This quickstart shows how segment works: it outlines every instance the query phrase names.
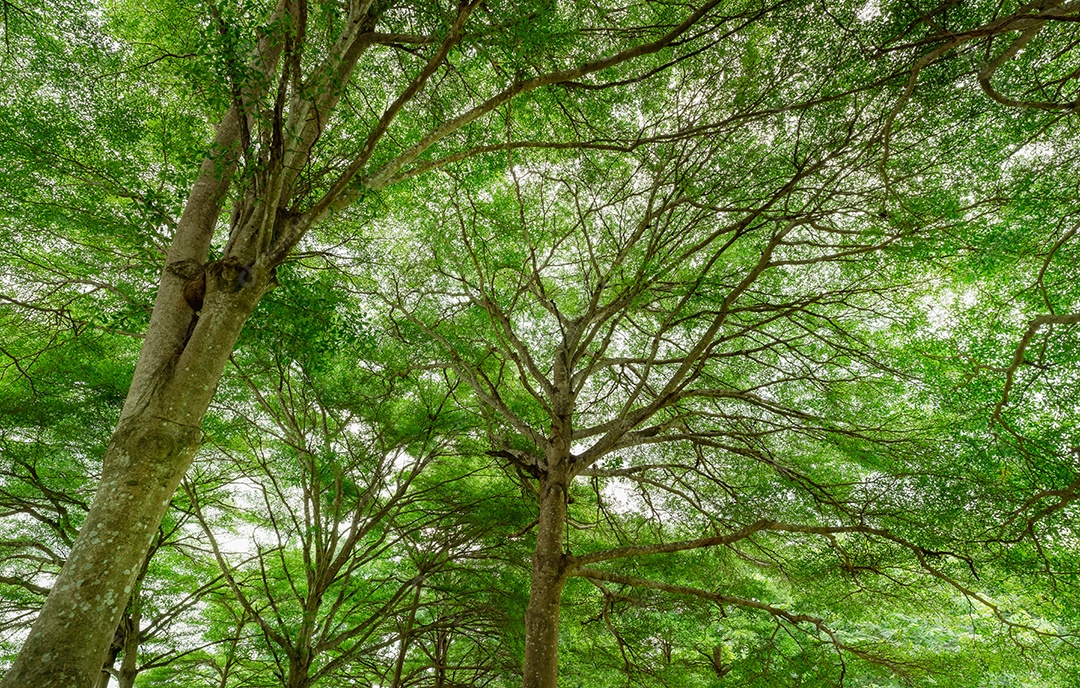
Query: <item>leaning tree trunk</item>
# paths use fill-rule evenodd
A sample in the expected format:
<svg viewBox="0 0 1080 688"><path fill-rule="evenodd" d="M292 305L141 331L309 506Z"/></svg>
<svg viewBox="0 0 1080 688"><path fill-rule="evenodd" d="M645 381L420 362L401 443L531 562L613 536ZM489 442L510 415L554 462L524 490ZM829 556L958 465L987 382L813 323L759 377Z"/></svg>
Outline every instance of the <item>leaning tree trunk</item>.
<svg viewBox="0 0 1080 688"><path fill-rule="evenodd" d="M99 676L117 626L170 500L200 445L203 418L243 326L266 291L274 285L273 268L259 249L266 244L265 232L228 245L224 260L206 264L211 243L240 153L243 112L265 87L255 79L254 86L241 88L240 100L227 111L216 129L212 150L203 162L177 226L161 275L151 318L119 422L104 454L102 476L85 522L22 649L0 688L90 688ZM281 36L262 35L251 65L253 74L271 74L282 52ZM274 16L281 16L284 0L280 0Z"/></svg>
<svg viewBox="0 0 1080 688"><path fill-rule="evenodd" d="M129 393L128 404L105 454L102 477L87 519L16 662L2 683L4 688L79 687L91 685L98 673L149 547L172 496L199 447L202 420L239 333L269 283L266 274L246 279L241 271L226 267L208 272L206 303L188 341L170 341L176 352L156 374L137 377ZM72 638L92 638L90 642L71 643ZM189 307L185 318L190 324L194 317ZM145 346L156 344L149 335Z"/></svg>
<svg viewBox="0 0 1080 688"><path fill-rule="evenodd" d="M563 550L562 538L566 522L568 473L565 460L558 460L541 480L537 541L533 556L530 597L525 617L526 625L526 640L524 666L524 688L556 688L558 676L558 649L560 606L565 579L566 561Z"/></svg>
<svg viewBox="0 0 1080 688"><path fill-rule="evenodd" d="M229 163L222 169L222 158L235 160L238 119L233 109L222 121L216 139L218 153L207 159L191 193L166 260L148 331L118 425L107 447L102 474L88 517L15 663L2 682L2 688L89 687L100 672L109 645L170 499L199 447L203 418L243 325L273 280L270 268L249 262L239 251L222 261L204 265L231 171ZM195 304L183 293L193 282L202 284L202 303Z"/></svg>

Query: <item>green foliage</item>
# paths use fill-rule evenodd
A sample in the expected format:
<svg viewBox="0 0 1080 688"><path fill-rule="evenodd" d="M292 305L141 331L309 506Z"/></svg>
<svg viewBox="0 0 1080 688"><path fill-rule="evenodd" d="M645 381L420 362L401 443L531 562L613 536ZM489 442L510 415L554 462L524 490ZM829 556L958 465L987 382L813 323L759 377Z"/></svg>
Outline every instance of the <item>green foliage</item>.
<svg viewBox="0 0 1080 688"><path fill-rule="evenodd" d="M508 88L657 41L703 3L490 0L477 6L446 56L364 152L376 123L418 78L460 10L451 2L378 3L372 39L345 80L319 86L311 76L346 30L347 2L305 3L304 38L264 0L5 3L0 78L0 624L7 660L69 550L88 505L151 313L167 249L222 113L252 99L239 168L225 205L262 193L271 149L294 102L330 87L336 99L275 222L302 217L357 159L356 202L323 216L276 269L276 285L246 325L203 427L205 448L171 507L123 621L141 627L137 685L281 686L302 670L319 685L512 685L520 681L543 445L558 429L556 373L567 372L574 467L564 542L569 557L612 555L572 571L563 598L559 669L564 686L1074 686L1080 671L1077 570L1080 242L1075 9L1059 3L719 3L663 49L509 98L452 131L443 127ZM290 72L262 75L251 58L261 37L302 42ZM235 229L222 211L207 260L220 258ZM664 546L741 533L764 520L774 524L734 539L664 552ZM427 143L387 180L371 181L423 139Z"/></svg>

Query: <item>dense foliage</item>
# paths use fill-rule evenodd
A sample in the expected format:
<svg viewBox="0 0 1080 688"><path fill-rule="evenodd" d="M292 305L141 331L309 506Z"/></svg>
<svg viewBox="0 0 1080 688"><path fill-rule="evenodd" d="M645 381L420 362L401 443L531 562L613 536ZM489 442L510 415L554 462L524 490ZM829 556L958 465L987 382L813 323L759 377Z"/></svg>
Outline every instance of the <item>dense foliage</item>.
<svg viewBox="0 0 1080 688"><path fill-rule="evenodd" d="M1075 686L1080 679L1080 508L1080 159L1077 141L1080 5L1067 2L634 2L205 0L3 1L0 84L0 647L9 685L64 685L394 686L582 686ZM81 669L48 669L50 633L86 650ZM72 561L97 561L90 590Z"/></svg>

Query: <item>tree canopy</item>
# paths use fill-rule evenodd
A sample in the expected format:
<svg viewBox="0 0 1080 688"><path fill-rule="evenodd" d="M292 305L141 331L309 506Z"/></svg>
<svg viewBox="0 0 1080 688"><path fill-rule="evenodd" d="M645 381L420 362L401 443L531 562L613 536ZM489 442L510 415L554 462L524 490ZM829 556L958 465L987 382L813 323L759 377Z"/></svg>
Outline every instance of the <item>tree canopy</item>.
<svg viewBox="0 0 1080 688"><path fill-rule="evenodd" d="M278 0L4 2L0 81L0 634L5 686L505 686L1073 686L1080 678L1077 501L1080 496L1080 274L1080 160L1077 149L1080 4L1069 2L662 2Z"/></svg>

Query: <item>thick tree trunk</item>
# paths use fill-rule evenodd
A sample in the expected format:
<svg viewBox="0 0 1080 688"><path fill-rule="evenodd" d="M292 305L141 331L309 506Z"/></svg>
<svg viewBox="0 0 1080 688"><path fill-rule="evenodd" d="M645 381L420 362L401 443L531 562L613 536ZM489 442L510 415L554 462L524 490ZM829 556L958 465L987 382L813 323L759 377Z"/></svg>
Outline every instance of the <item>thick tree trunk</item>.
<svg viewBox="0 0 1080 688"><path fill-rule="evenodd" d="M533 556L530 598L526 613L526 641L524 667L524 688L556 688L558 675L558 646L561 597L565 581L565 560L562 541L566 522L568 477L565 463L561 461L550 469L547 476L541 480L537 541Z"/></svg>
<svg viewBox="0 0 1080 688"><path fill-rule="evenodd" d="M155 421L160 428L152 427L148 421L122 429L111 444L105 463L129 468L107 470L82 531L17 660L3 682L5 687L29 688L38 686L77 687L89 685L88 679L99 671L135 576L173 492L197 447L198 429L188 431L171 426L170 421ZM90 643L71 643L75 639L92 639Z"/></svg>
<svg viewBox="0 0 1080 688"><path fill-rule="evenodd" d="M118 425L106 449L101 480L85 522L35 624L0 688L90 688L99 677L115 630L169 502L200 445L202 420L242 327L272 282L272 266L255 261L263 256L253 246L263 245L266 237L252 237L255 242L233 247L226 260L206 266L210 245L239 157L245 107L256 101L267 85L257 77L240 86L241 96L217 126L212 150L203 162L177 226L158 285L153 311ZM283 49L282 36L268 32L261 36L251 64L253 75L271 75ZM201 311L185 296L185 289L197 278L205 278ZM285 0L279 0L274 17L282 16ZM272 19L269 27L283 24Z"/></svg>
<svg viewBox="0 0 1080 688"><path fill-rule="evenodd" d="M167 506L199 446L202 420L241 329L263 293L269 278L264 274L243 278L224 269L213 277L201 316L188 341L171 341L171 357L152 375L137 375L116 431L106 451L101 480L86 521L17 660L2 683L3 688L81 688L93 685L106 659L108 647ZM194 316L189 309L186 316L190 323ZM162 344L148 341L145 346Z"/></svg>

